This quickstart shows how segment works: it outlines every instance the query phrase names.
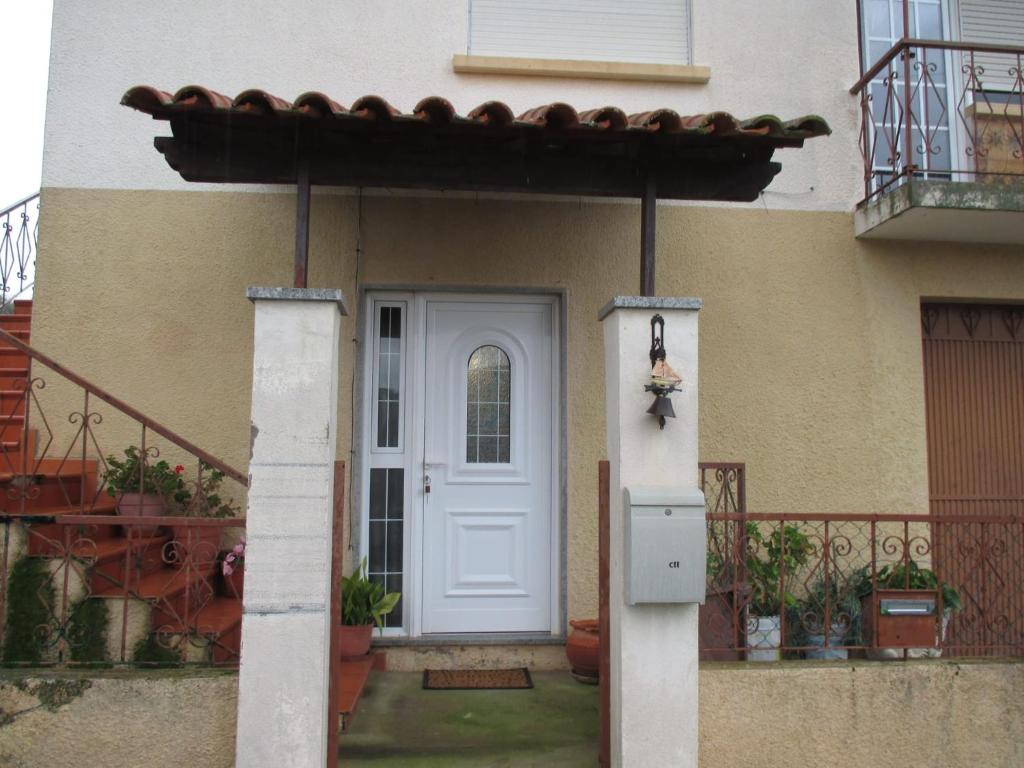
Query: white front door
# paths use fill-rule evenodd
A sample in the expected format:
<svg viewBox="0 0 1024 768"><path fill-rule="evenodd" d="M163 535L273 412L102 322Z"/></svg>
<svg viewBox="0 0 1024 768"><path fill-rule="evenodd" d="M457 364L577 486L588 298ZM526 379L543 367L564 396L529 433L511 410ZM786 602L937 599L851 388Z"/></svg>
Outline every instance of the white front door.
<svg viewBox="0 0 1024 768"><path fill-rule="evenodd" d="M425 633L546 632L552 629L556 456L555 320L553 302L545 299L426 300L423 447L421 632Z"/></svg>

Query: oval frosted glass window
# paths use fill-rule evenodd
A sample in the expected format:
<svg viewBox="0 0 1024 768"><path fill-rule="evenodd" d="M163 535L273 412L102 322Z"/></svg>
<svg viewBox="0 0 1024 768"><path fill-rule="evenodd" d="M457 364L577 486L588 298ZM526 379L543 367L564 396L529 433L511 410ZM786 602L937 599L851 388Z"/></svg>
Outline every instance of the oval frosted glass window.
<svg viewBox="0 0 1024 768"><path fill-rule="evenodd" d="M510 463L510 401L511 367L509 358L503 350L496 346L486 345L476 349L469 358L467 374L467 440L466 457L467 463Z"/></svg>

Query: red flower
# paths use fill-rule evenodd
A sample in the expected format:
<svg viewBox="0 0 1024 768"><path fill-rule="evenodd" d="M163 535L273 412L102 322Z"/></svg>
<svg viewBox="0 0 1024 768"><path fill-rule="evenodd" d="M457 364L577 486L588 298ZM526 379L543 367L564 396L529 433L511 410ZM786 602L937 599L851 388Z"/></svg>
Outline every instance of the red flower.
<svg viewBox="0 0 1024 768"><path fill-rule="evenodd" d="M183 473L185 469L184 466L179 464L174 469L175 474L179 474Z"/></svg>

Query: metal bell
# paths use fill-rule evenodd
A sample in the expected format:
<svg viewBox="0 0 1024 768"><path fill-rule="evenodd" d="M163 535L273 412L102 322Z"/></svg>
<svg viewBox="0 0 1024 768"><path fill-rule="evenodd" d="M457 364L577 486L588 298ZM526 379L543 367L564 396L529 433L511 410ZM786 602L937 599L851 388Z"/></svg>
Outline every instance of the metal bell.
<svg viewBox="0 0 1024 768"><path fill-rule="evenodd" d="M647 413L658 417L660 429L664 429L666 417L675 418L674 408L671 399L665 395L659 394L655 396L654 401L647 411Z"/></svg>

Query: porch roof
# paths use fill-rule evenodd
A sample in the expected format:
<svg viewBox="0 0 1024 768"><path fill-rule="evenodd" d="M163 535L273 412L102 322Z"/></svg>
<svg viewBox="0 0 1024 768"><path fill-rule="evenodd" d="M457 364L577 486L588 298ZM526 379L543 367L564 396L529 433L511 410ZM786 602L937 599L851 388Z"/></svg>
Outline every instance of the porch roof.
<svg viewBox="0 0 1024 768"><path fill-rule="evenodd" d="M172 95L150 86L136 86L125 93L121 103L170 123L172 135L156 137L155 144L170 166L189 182L298 183L304 166L310 183L318 185L516 192L640 198L653 185L659 199L753 201L782 168L770 159L777 147L801 147L805 139L830 134L827 123L816 115L785 121L768 114L743 121L725 112L682 116L667 107L630 115L615 106L581 111L566 103L551 103L517 115L502 101L489 101L460 116L448 100L431 96L420 101L410 113L403 113L378 96L364 96L347 108L321 93L307 92L290 102L261 90L246 90L233 99L201 86L186 86Z"/></svg>

